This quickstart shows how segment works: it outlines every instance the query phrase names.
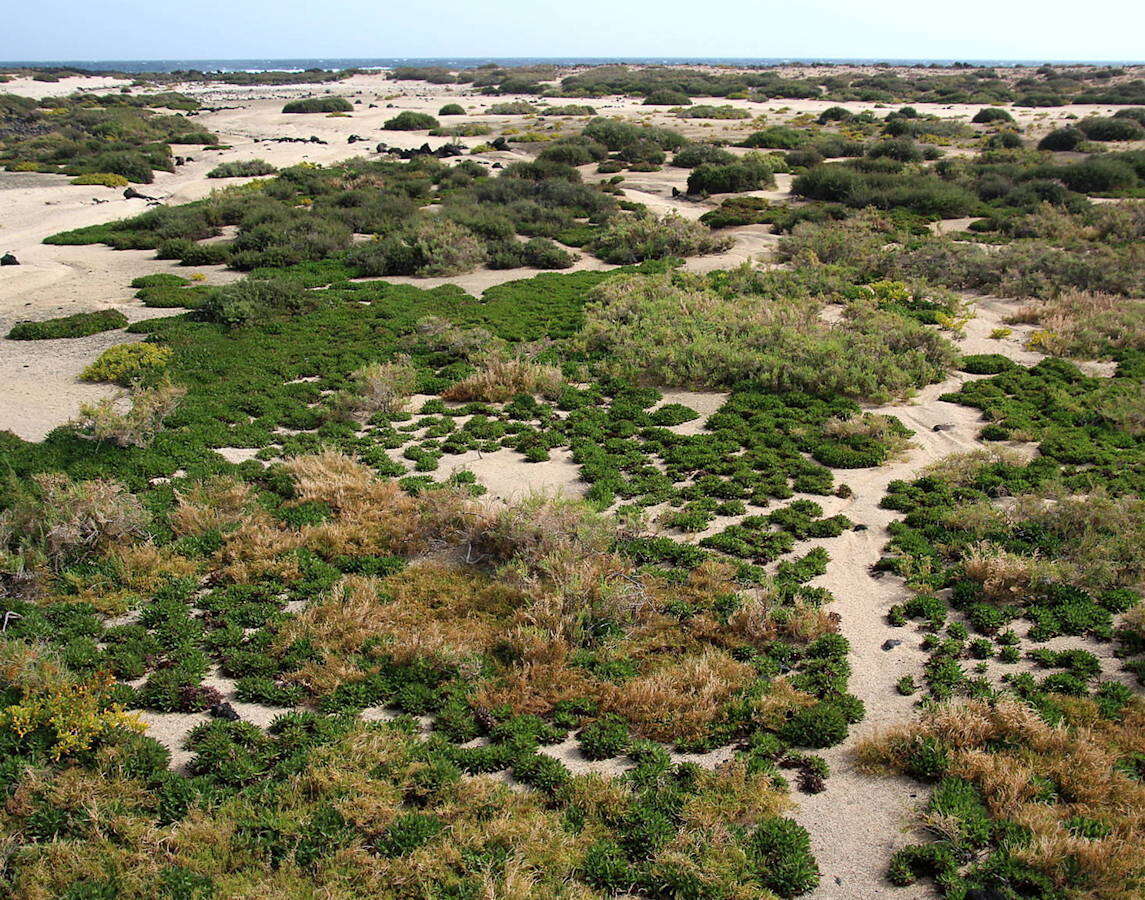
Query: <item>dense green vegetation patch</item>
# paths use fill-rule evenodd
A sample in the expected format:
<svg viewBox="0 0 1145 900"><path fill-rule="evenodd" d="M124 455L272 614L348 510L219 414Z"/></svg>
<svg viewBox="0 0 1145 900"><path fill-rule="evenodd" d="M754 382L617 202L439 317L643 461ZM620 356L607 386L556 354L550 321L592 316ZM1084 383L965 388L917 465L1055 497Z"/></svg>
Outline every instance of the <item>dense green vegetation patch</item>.
<svg viewBox="0 0 1145 900"><path fill-rule="evenodd" d="M80 313L37 322L18 322L9 332L7 337L12 340L34 340L81 337L125 327L128 323L127 318L117 310L106 309L94 312Z"/></svg>

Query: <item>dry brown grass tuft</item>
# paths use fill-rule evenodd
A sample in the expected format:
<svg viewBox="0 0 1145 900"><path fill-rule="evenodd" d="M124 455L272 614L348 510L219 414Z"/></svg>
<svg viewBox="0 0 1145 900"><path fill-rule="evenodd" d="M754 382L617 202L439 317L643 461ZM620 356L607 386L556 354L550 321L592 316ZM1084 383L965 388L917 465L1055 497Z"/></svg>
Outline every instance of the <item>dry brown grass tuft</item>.
<svg viewBox="0 0 1145 900"><path fill-rule="evenodd" d="M720 707L750 683L755 677L754 668L719 650L709 649L700 654L667 664L619 686L609 702L612 709L623 714L641 736L666 742L685 743L702 737L720 712Z"/></svg>
<svg viewBox="0 0 1145 900"><path fill-rule="evenodd" d="M360 676L360 669L349 660L371 636L381 636L385 622L381 580L373 577L351 575L344 578L325 596L308 604L297 616L286 623L276 638L275 646L281 649L298 640L307 639L324 652L321 662L310 662L290 676L291 680L318 694L326 694L343 681Z"/></svg>
<svg viewBox="0 0 1145 900"><path fill-rule="evenodd" d="M873 438L887 446L887 463L897 460L901 460L912 445L908 438L900 433L901 424L893 416L865 412L845 419L841 418L832 419L825 424L823 430L826 435L839 438L868 437Z"/></svg>
<svg viewBox="0 0 1145 900"><path fill-rule="evenodd" d="M420 375L408 356L402 356L390 362L369 364L352 372L353 386L349 391L340 393L334 400L335 408L347 417L364 418L377 413L391 415L406 411L410 399L416 392Z"/></svg>
<svg viewBox="0 0 1145 900"><path fill-rule="evenodd" d="M1027 456L1020 451L1003 445L998 445L959 454L951 454L928 466L923 470L923 474L937 477L957 485L964 485L973 482L984 469L997 464L1020 465L1027 461Z"/></svg>
<svg viewBox="0 0 1145 900"><path fill-rule="evenodd" d="M259 505L257 496L249 484L229 475L218 475L196 484L186 491L175 491L176 506L170 515L170 525L177 535L201 535L211 531L227 531L241 524L257 521L264 523L269 521L269 517Z"/></svg>
<svg viewBox="0 0 1145 900"><path fill-rule="evenodd" d="M99 441L108 441L122 447L144 447L149 445L162 427L163 420L176 409L186 393L186 388L165 381L155 386L134 389L126 396L127 408L123 409L122 398L106 398L95 403L81 406L78 417L72 424L79 431Z"/></svg>
<svg viewBox="0 0 1145 900"><path fill-rule="evenodd" d="M973 545L963 554L968 576L982 582L987 592L997 599L1016 597L1050 579L1066 581L1094 591L1118 586L1139 589L1145 581L1145 558L1138 550L1145 542L1145 500L1130 496L1112 497L1099 490L1082 497L1048 489L1038 493L1021 495L1001 504L985 502L959 507L946 518L947 525L982 535L1023 524L1039 526L1060 539L1061 549L1054 560L1009 553L986 541Z"/></svg>
<svg viewBox="0 0 1145 900"><path fill-rule="evenodd" d="M1018 600L1028 595L1037 585L1045 582L1049 576L1051 569L1049 564L1035 557L1019 555L987 542L980 542L967 549L963 554L963 564L966 576L980 583L986 596L993 600Z"/></svg>
<svg viewBox="0 0 1145 900"><path fill-rule="evenodd" d="M1030 707L1015 701L962 700L930 707L913 724L896 726L861 742L855 753L866 770L906 771L911 753L923 740L934 740L947 749L949 774L969 780L980 790L992 817L1016 822L1032 830L1032 843L1014 851L1018 857L1050 876L1061 887L1084 888L1086 896L1124 900L1136 897L1145 874L1145 785L1118 765L1125 756L1145 750L1145 703L1138 697L1127 706L1119 723L1101 717L1089 699L1069 698L1060 702L1068 720L1058 727L1047 724ZM1082 838L1071 834L1066 821L1078 816L1103 822L1111 828L1106 837ZM1033 776L1056 785L1056 799L1048 800L1038 795ZM943 822L930 822L941 829Z"/></svg>
<svg viewBox="0 0 1145 900"><path fill-rule="evenodd" d="M446 400L455 401L505 402L520 394L539 395L549 398L555 398L564 383L560 370L555 367L516 357L492 356L484 362L476 372L444 391L441 396Z"/></svg>
<svg viewBox="0 0 1145 900"><path fill-rule="evenodd" d="M149 519L138 499L119 482L103 479L76 482L63 473L33 475L34 488L17 495L9 507L0 513L0 555L7 551L21 557L30 569L44 565L57 570L76 560L105 552L118 545L140 537Z"/></svg>

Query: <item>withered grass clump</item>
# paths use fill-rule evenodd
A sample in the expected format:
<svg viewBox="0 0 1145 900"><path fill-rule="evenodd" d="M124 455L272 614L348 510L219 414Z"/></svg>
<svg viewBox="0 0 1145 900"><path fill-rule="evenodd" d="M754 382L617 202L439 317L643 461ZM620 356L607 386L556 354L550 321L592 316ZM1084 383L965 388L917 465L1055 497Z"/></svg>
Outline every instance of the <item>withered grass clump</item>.
<svg viewBox="0 0 1145 900"><path fill-rule="evenodd" d="M416 391L419 381L419 373L408 357L403 356L386 363L373 363L355 370L351 375L353 387L335 397L335 406L344 415L350 417L367 417L376 413L391 415L406 411L410 399Z"/></svg>
<svg viewBox="0 0 1145 900"><path fill-rule="evenodd" d="M481 363L477 371L446 389L442 394L443 399L454 401L505 402L520 394L538 395L554 399L564 383L560 370L556 367L521 358L493 355Z"/></svg>
<svg viewBox="0 0 1145 900"><path fill-rule="evenodd" d="M140 537L150 518L138 500L121 483L107 479L75 481L62 473L34 475L32 488L18 492L8 507L0 512L0 555L7 553L20 558L26 567L44 566L55 570L107 551L120 542Z"/></svg>
<svg viewBox="0 0 1145 900"><path fill-rule="evenodd" d="M1036 301L1024 306L1007 321L1041 326L1030 337L1028 342L1031 348L1050 355L1085 358L1105 358L1117 350L1145 350L1145 300L1129 298L1108 293L1074 290L1066 290L1051 298Z"/></svg>
<svg viewBox="0 0 1145 900"><path fill-rule="evenodd" d="M993 853L1007 853L1047 877L1065 895L1116 899L1138 897L1145 878L1145 786L1140 777L1140 761L1145 742L1145 704L1138 698L1131 701L1118 722L1101 716L1094 702L1080 698L1061 698L1066 719L1061 725L1048 725L1032 708L1019 702L966 700L931 707L915 723L893 727L860 743L857 756L865 767L968 781L978 792L992 822L1001 830L987 849ZM960 819L940 829L949 843L965 842L970 813L965 811ZM959 819L956 806L945 813Z"/></svg>
<svg viewBox="0 0 1145 900"><path fill-rule="evenodd" d="M105 398L93 404L82 405L77 418L72 424L82 433L98 441L108 441L120 447L148 447L163 427L163 421L176 410L187 392L185 388L167 381L163 381L153 386L133 388L125 398Z"/></svg>

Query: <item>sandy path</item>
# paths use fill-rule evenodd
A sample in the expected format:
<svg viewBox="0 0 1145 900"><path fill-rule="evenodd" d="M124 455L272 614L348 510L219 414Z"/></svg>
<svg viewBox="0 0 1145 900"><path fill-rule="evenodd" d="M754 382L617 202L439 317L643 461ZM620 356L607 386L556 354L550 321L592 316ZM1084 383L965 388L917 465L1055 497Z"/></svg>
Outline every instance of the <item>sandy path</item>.
<svg viewBox="0 0 1145 900"><path fill-rule="evenodd" d="M957 372L943 382L926 387L911 401L872 408L872 412L893 415L914 431L913 446L903 460L879 468L835 471L838 479L853 488L852 500L829 513L840 512L867 529L842 533L838 538L807 542L795 547L798 554L818 544L832 555L827 573L812 583L830 590L838 598L830 610L841 614L840 632L850 640L853 672L848 689L865 703L866 716L843 744L823 752L832 769L825 792L801 797L794 818L807 828L824 878L814 900L853 900L894 891L895 898L935 897L928 881L906 889L892 888L883 878L891 852L922 837L912 826L913 814L926 789L907 777L867 776L856 769L852 751L858 739L889 724L911 718L915 698L901 696L894 685L905 674L918 679L927 658L918 633L886 624L887 609L906 597L902 581L894 576L874 577L869 568L877 562L889 537L888 525L902 516L878 506L891 480L916 478L924 467L951 454L970 451L983 446L975 437L983 421L978 410L937 399L975 377ZM965 336L956 342L964 353L1003 353L1028 365L1042 357L1018 348L1013 340L992 339L988 334L1020 304L982 296L975 305L976 317L967 324ZM886 640L902 642L884 651Z"/></svg>

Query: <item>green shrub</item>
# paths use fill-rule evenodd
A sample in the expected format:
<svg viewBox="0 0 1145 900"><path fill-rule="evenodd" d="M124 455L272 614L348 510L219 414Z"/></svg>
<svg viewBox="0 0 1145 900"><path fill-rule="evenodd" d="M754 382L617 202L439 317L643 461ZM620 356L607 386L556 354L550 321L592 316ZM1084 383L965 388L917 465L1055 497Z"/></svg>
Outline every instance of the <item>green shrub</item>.
<svg viewBox="0 0 1145 900"><path fill-rule="evenodd" d="M117 310L108 309L87 313L79 313L68 316L36 322L19 322L10 331L7 336L10 340L34 340L81 337L125 327L128 323L127 317Z"/></svg>
<svg viewBox="0 0 1145 900"><path fill-rule="evenodd" d="M529 115L538 113L538 107L527 101L517 100L491 104L486 111L487 114L494 115Z"/></svg>
<svg viewBox="0 0 1145 900"><path fill-rule="evenodd" d="M737 162L737 157L729 151L711 144L699 143L689 143L677 151L672 160L672 165L677 167L693 169L703 164L722 165L728 165Z"/></svg>
<svg viewBox="0 0 1145 900"><path fill-rule="evenodd" d="M752 133L742 142L741 146L752 148L768 148L785 150L798 149L810 140L810 135L806 132L787 126L774 126Z"/></svg>
<svg viewBox="0 0 1145 900"><path fill-rule="evenodd" d="M374 842L375 850L381 855L387 857L399 857L407 855L432 840L445 829L446 825L438 816L425 813L407 813L398 816Z"/></svg>
<svg viewBox="0 0 1145 900"><path fill-rule="evenodd" d="M262 176L275 173L278 169L273 165L259 158L250 160L236 161L222 164L214 168L207 173L207 178L220 178Z"/></svg>
<svg viewBox="0 0 1145 900"><path fill-rule="evenodd" d="M438 112L438 116L446 116L465 115L466 113L465 109L460 104L454 103L449 103L442 106Z"/></svg>
<svg viewBox="0 0 1145 900"><path fill-rule="evenodd" d="M806 829L789 819L776 817L762 821L745 841L745 850L756 877L763 886L783 898L795 897L813 890L819 883L819 872L810 848L810 838Z"/></svg>
<svg viewBox="0 0 1145 900"><path fill-rule="evenodd" d="M125 187L129 184L129 180L122 175L111 173L87 173L78 176L72 179L71 184L85 186L100 186L112 188L118 188Z"/></svg>
<svg viewBox="0 0 1145 900"><path fill-rule="evenodd" d="M289 102L284 105L282 112L292 114L348 112L353 112L353 106L346 98L330 96L331 97L315 97L302 99Z"/></svg>
<svg viewBox="0 0 1145 900"><path fill-rule="evenodd" d="M164 369L172 356L172 351L168 348L149 343L132 343L112 346L102 352L98 358L84 370L80 377L86 381L109 382L127 386L156 374Z"/></svg>
<svg viewBox="0 0 1145 900"><path fill-rule="evenodd" d="M250 321L311 311L321 305L322 297L284 279L266 279L246 278L240 281L221 287L211 292L198 310L198 315L205 320L233 327Z"/></svg>
<svg viewBox="0 0 1145 900"><path fill-rule="evenodd" d="M867 156L873 159L884 158L892 159L901 162L920 162L923 158L923 152L914 141L908 138L898 138L879 141L873 144L867 151Z"/></svg>
<svg viewBox="0 0 1145 900"><path fill-rule="evenodd" d="M717 252L730 246L731 239L713 235L707 227L673 213L660 218L648 214L617 217L597 238L591 246L593 253L607 262L622 265L674 256L685 257Z"/></svg>
<svg viewBox="0 0 1145 900"><path fill-rule="evenodd" d="M1076 127L1090 140L1097 141L1130 141L1139 140L1145 136L1145 126L1134 119L1127 117L1091 117L1080 121Z"/></svg>
<svg viewBox="0 0 1145 900"><path fill-rule="evenodd" d="M750 154L734 162L725 164L701 163L690 173L687 184L687 193L692 194L717 193L730 193L761 189L775 184L771 168L765 158L758 154Z"/></svg>
<svg viewBox="0 0 1145 900"><path fill-rule="evenodd" d="M821 702L814 705L796 710L782 727L779 733L780 738L792 745L819 749L834 746L846 738L848 721L839 709L828 703Z"/></svg>
<svg viewBox="0 0 1145 900"><path fill-rule="evenodd" d="M687 106L692 103L691 98L686 94L682 92L668 89L661 89L653 92L647 95L642 103L646 105L669 106Z"/></svg>
<svg viewBox="0 0 1145 900"><path fill-rule="evenodd" d="M1005 122L1010 123L1014 121L1013 117L1007 110L996 107L985 107L978 111L970 121L975 124L988 124L998 122Z"/></svg>
<svg viewBox="0 0 1145 900"><path fill-rule="evenodd" d="M397 130L408 131L433 129L439 127L439 122L431 115L407 110L388 120L382 125L385 130Z"/></svg>
<svg viewBox="0 0 1145 900"><path fill-rule="evenodd" d="M192 284L191 280L173 273L157 273L149 275L136 277L131 281L130 286L137 289L152 287L178 287Z"/></svg>
<svg viewBox="0 0 1145 900"><path fill-rule="evenodd" d="M1076 127L1066 127L1052 131L1043 138L1038 145L1038 150L1061 151L1073 151L1085 138L1085 134Z"/></svg>
<svg viewBox="0 0 1145 900"><path fill-rule="evenodd" d="M826 109L819 115L818 120L819 124L826 124L832 122L846 121L854 117L854 114L845 108L840 106L833 106Z"/></svg>
<svg viewBox="0 0 1145 900"><path fill-rule="evenodd" d="M608 716L591 723L581 730L578 736L581 751L589 760L600 760L618 756L627 749L630 739L627 726L623 720L616 716Z"/></svg>

